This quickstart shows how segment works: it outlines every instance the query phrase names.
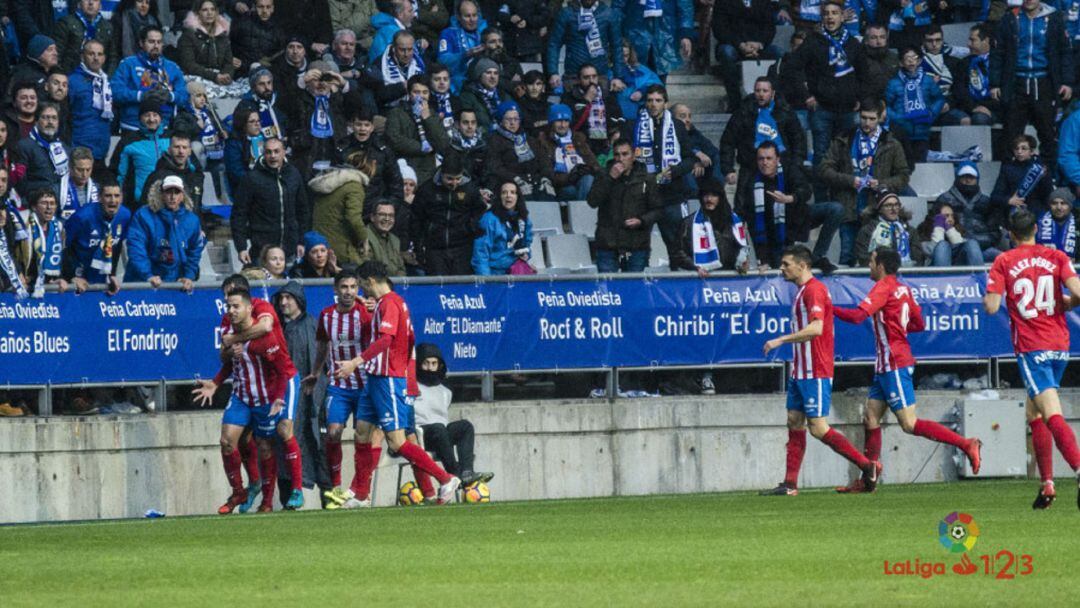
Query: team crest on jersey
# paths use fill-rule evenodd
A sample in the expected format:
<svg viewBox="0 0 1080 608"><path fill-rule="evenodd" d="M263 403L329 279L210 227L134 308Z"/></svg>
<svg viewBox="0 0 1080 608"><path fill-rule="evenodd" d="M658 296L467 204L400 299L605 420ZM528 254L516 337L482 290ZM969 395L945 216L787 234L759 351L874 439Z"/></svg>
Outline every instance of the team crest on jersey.
<svg viewBox="0 0 1080 608"><path fill-rule="evenodd" d="M439 44L439 52L446 52L448 47L446 39L440 39Z"/></svg>

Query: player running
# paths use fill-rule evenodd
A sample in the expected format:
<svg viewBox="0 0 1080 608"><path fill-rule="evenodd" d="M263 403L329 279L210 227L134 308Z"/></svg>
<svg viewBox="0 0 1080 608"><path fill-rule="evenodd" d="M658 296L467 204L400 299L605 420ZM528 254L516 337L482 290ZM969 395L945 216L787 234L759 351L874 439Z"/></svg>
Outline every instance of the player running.
<svg viewBox="0 0 1080 608"><path fill-rule="evenodd" d="M875 372L864 414L865 438L864 456L873 461L880 461L882 440L881 422L885 415L887 407L892 410L905 433L916 435L960 448L967 455L974 473L978 474L981 464L981 440L967 439L938 423L917 418L913 376L915 362L907 337L909 333L924 331L925 327L920 308L911 290L898 280L897 273L901 265L901 257L895 249L881 247L872 252L869 263L870 275L875 283L866 298L854 309L834 308L835 317L847 323L860 324L870 317L873 321L876 357ZM856 479L849 486L837 488L840 493L857 493L866 491L862 479Z"/></svg>
<svg viewBox="0 0 1080 608"><path fill-rule="evenodd" d="M786 248L783 253L780 268L783 278L799 287L792 306L792 321L795 332L767 341L762 350L766 354L786 343L794 344L793 367L787 390L787 424L789 431L785 479L775 488L763 491L761 495L794 496L798 494L797 482L806 446L806 430L807 424L812 435L855 464L863 472L862 481L869 492L875 488L881 464L860 454L843 435L829 426L827 419L830 411L833 371L834 349L832 301L827 288L813 276L811 269L812 255L808 248L799 245Z"/></svg>
<svg viewBox="0 0 1080 608"><path fill-rule="evenodd" d="M1026 408L1036 459L1042 482L1041 489L1033 504L1034 509L1049 509L1056 497L1052 468L1053 442L1075 472L1080 471L1080 453L1074 433L1062 416L1058 388L1069 357L1069 333L1064 312L1080 304L1080 282L1067 254L1035 243L1036 219L1029 211L1016 211L1009 219L1011 237L1018 245L995 259L988 276L984 307L990 315L998 312L1004 294L1012 330L1012 339L1022 377L1028 393ZM1062 293L1063 284L1071 294L1067 303ZM1076 500L1080 508L1080 491Z"/></svg>
<svg viewBox="0 0 1080 608"><path fill-rule="evenodd" d="M272 331L259 338L232 346L233 357L229 363L224 364L213 380L199 380L199 387L193 390L196 402L203 406L211 402L214 393L231 372L233 383L232 398L223 415L222 441L224 467L232 492L221 512L227 513L248 499L248 491L243 487L239 453L233 450L226 454L224 445L235 446L245 428L252 422L258 448L263 500L257 512L271 512L277 478L277 464L270 441L276 432L285 445L285 458L290 467L292 492L284 507L290 510L303 506L301 454L292 430L299 387L299 377L289 356L286 344L277 332ZM233 289L226 298L231 334L243 334L255 323L252 299L248 291Z"/></svg>
<svg viewBox="0 0 1080 608"><path fill-rule="evenodd" d="M365 470L371 446L362 446L360 433L356 432L354 458L356 473L350 486L351 496L341 486L342 447L341 442L342 433L351 416L358 425L360 420L355 418L364 385L364 372L360 367L347 377L339 378L333 376L340 362L347 361L359 356L370 341L372 315L358 297L360 280L352 270L341 270L334 276L334 290L336 303L327 307L320 313L316 335L317 347L314 372L303 379L304 391L310 393L319 377L325 371L331 378L325 402L327 417L326 457L334 488L324 494L328 500L326 509L370 507L370 499L361 492L360 473ZM376 443L381 445L381 436Z"/></svg>
<svg viewBox="0 0 1080 608"><path fill-rule="evenodd" d="M355 416L357 420L358 450L371 453L372 438L377 426L384 432L390 449L398 453L412 464L439 481L438 504L446 504L452 500L461 482L459 478L449 474L434 462L424 449L406 440L406 430L412 426L412 409L408 402L406 382L410 360L413 356L413 335L408 308L402 298L392 290L386 266L379 262L367 261L358 270L361 287L367 296L375 299L377 303L371 322L373 342L360 356L339 362L335 377L341 379L350 377L362 365L367 369L367 380ZM370 458L361 463L365 468L364 474L370 480L370 472L378 463L378 459Z"/></svg>

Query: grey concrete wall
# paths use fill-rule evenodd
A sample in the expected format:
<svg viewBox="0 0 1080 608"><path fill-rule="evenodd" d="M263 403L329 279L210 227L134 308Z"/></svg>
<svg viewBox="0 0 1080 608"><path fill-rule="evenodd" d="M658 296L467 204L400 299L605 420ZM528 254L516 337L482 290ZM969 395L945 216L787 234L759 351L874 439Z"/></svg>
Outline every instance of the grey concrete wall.
<svg viewBox="0 0 1080 608"><path fill-rule="evenodd" d="M516 402L454 405L453 416L469 418L477 429L477 469L497 472L491 487L494 500L522 500L664 493L689 493L756 489L774 486L783 477L786 435L783 394L668 398L616 401ZM136 517L153 507L171 515L212 514L227 494L217 442L221 412L195 412L115 418L42 418L0 419L0 522L17 522ZM957 479L951 450L905 434L892 422L885 427L883 448L886 483L932 482ZM847 462L811 438L800 478L802 488L845 484L855 472ZM861 406L865 393L852 392L834 396L832 423L861 447ZM955 392L920 392L919 414L926 419L945 420L960 394ZM397 464L388 462L377 473L376 504L393 504ZM1074 422L1080 413L1080 392L1064 394L1066 417ZM346 484L352 475L351 447L345 446L343 474ZM1062 475L1069 470L1059 455L1055 464ZM308 507L320 504L314 492L307 493ZM1020 391L1005 391L1002 397L1022 399Z"/></svg>

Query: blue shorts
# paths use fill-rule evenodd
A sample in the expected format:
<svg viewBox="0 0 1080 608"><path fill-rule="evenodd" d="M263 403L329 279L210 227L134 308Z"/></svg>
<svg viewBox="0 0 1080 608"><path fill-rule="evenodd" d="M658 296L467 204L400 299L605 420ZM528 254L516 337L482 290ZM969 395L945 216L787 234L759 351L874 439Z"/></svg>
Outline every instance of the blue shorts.
<svg viewBox="0 0 1080 608"><path fill-rule="evenodd" d="M913 366L876 374L869 390L869 399L887 403L890 409L895 412L916 404L916 400L913 379Z"/></svg>
<svg viewBox="0 0 1080 608"><path fill-rule="evenodd" d="M1064 371L1068 363L1069 353L1064 351L1035 351L1031 352L1018 354L1017 358L1023 380L1030 398L1034 398L1047 390L1059 388Z"/></svg>
<svg viewBox="0 0 1080 608"><path fill-rule="evenodd" d="M281 411L275 416L270 416L271 404L252 408L234 395L223 413L222 424L246 427L254 421L254 436L262 438L272 438L276 433L276 427L279 422L286 420L294 421L296 416L300 382L299 374L289 380L284 397L285 404Z"/></svg>
<svg viewBox="0 0 1080 608"><path fill-rule="evenodd" d="M807 379L801 380L792 378L788 381L786 410L802 411L808 418L826 417L830 414L832 383L832 379Z"/></svg>
<svg viewBox="0 0 1080 608"><path fill-rule="evenodd" d="M376 376L369 375L361 395L355 414L357 420L361 420L378 426L385 432L407 429L411 427L413 418L411 402L406 394L406 379L402 377Z"/></svg>
<svg viewBox="0 0 1080 608"><path fill-rule="evenodd" d="M327 389L326 403L327 417L327 424L346 425L350 417L355 416L364 389L345 389L332 386Z"/></svg>

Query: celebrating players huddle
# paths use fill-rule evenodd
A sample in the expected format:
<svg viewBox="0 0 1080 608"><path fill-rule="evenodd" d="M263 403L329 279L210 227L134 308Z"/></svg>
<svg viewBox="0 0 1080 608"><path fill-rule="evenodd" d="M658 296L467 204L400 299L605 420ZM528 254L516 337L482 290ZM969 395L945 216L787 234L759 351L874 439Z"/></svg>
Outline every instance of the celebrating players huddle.
<svg viewBox="0 0 1080 608"><path fill-rule="evenodd" d="M288 510L303 507L301 454L292 430L299 390L310 391L321 372L333 376L327 397L329 433L327 452L334 488L325 495L333 509L370 506L371 477L378 464L384 436L390 448L412 463L419 481L430 475L441 483L436 498L432 489L425 494L440 505L452 501L461 481L441 468L416 442L411 398L418 394L415 378L414 335L406 302L393 291L385 264L368 261L355 271L339 271L334 280L336 303L321 311L317 333L318 346L316 372L301 381L291 361L279 323L270 303L251 297L246 279L236 274L223 283L228 312L222 323L221 369L212 381L202 380L192 394L201 405L209 404L217 388L231 375L233 383L232 398L222 417L222 459L231 494L218 513L228 514L238 507L242 513L251 508L258 492L263 496L258 512L271 512L278 468L271 442L275 434L281 438L293 488L283 507ZM349 490L341 489L341 433L350 416L355 421L356 472ZM241 449L249 432L257 444L259 484L244 486L241 470L244 459ZM367 305L358 298L360 288L369 299ZM255 480L249 467L249 480Z"/></svg>
<svg viewBox="0 0 1080 608"><path fill-rule="evenodd" d="M965 453L976 475L981 467L981 441L975 438L966 439L938 423L920 419L915 415L914 362L907 335L924 329L921 311L910 289L897 279L901 256L894 250L881 247L872 253L869 265L874 287L856 309L833 308L827 288L811 274L811 251L795 245L784 252L780 266L783 278L799 287L792 308L792 333L767 341L763 347L766 354L784 344L794 344L794 357L787 401L789 437L787 445L787 471L783 482L761 495L797 496L797 481L805 451L807 426L813 436L858 466L863 474L850 485L836 489L842 493L874 492L881 472L881 422L886 406L893 411L905 432L958 447ZM998 312L1004 295L1010 316L1013 343L1028 394L1027 411L1042 486L1032 508L1047 509L1056 497L1052 474L1052 442L1076 473L1080 471L1080 453L1074 433L1063 418L1057 391L1068 358L1069 338L1064 312L1080 304L1080 282L1066 253L1035 244L1036 218L1028 211L1018 211L1010 217L1010 234L1018 246L997 258L990 270L984 304L989 315ZM876 352L875 373L865 410L865 449L861 455L842 434L829 427L826 419L830 411L834 353L833 317L856 324L872 318ZM1062 286L1071 294L1067 301L1063 295Z"/></svg>

